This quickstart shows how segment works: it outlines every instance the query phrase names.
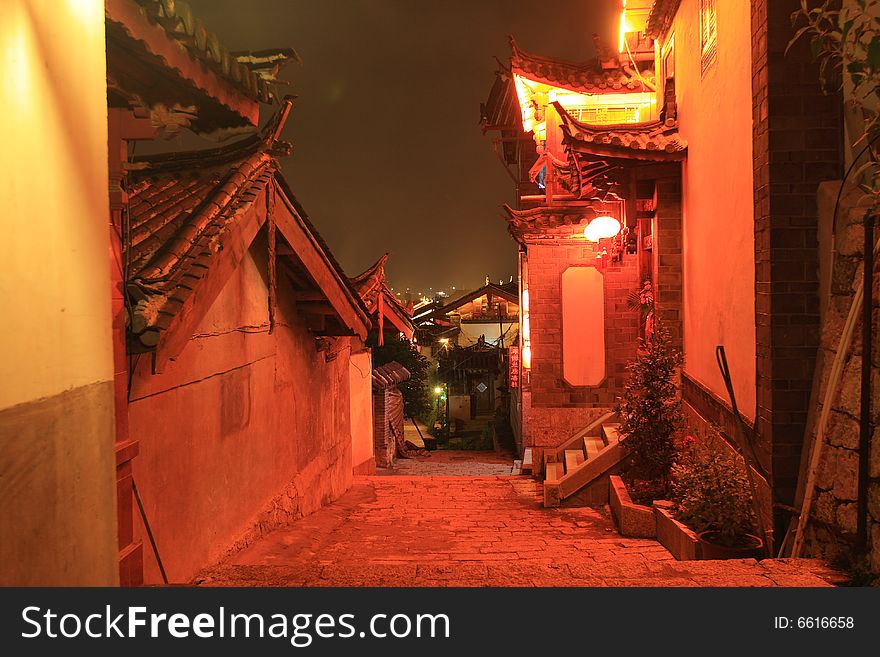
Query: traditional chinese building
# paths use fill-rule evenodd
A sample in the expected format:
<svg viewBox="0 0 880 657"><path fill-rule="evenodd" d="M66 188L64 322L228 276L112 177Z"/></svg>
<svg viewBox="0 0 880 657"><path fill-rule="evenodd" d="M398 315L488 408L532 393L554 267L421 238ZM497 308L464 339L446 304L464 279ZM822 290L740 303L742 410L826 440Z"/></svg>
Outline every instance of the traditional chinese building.
<svg viewBox="0 0 880 657"><path fill-rule="evenodd" d="M403 449L404 421L404 402L402 394L396 385L410 378L410 373L399 363L393 361L372 368L372 415L369 419L371 428L372 440L369 446L360 445L354 447L353 460L356 474L374 474L376 467L390 467L398 454L398 448ZM372 266L350 281L369 312L372 326L368 341L372 345L383 345L387 340L413 340L414 327L408 311L398 300L387 284L385 269L389 254L385 254ZM352 360L352 377L364 376L370 373L369 367L373 363L367 350L366 370Z"/></svg>
<svg viewBox="0 0 880 657"><path fill-rule="evenodd" d="M819 183L841 178L844 145L840 96L823 94L809 49L801 43L784 54L792 35L790 18L799 2L718 2L714 0L629 0L621 3L620 40L613 48L599 46L595 59L581 64L526 52L513 41L510 61L500 68L482 114L483 127L516 185L518 203L505 209L510 231L520 248L522 385L513 410L521 416L523 446L531 449L536 469L552 462L549 504L564 502L589 486L589 476L570 476L564 450L598 418L612 409L641 331L640 317L626 306L627 295L650 281L655 317L667 327L685 356L680 386L691 432L717 435L719 447L739 448L737 420L716 359L716 347L723 344L746 439L756 452L766 516L774 515L777 544L801 498L809 470L804 445L809 445L831 356L817 370L817 349L832 355L837 342L819 339L827 320L843 322L839 312L822 317L834 287L830 252L831 210L816 210ZM829 545L856 535L858 516L877 530L866 505L868 486L858 486L857 440L849 423L849 439L830 445L817 488L813 527ZM857 415L846 395L834 406L846 417ZM591 469L572 460L572 468L583 474Z"/></svg>
<svg viewBox="0 0 880 657"><path fill-rule="evenodd" d="M519 316L519 300L516 283L498 284L488 282L483 286L444 303L440 301L425 307L414 319L418 327L419 344L423 354L431 359L437 368L438 381L443 382L449 419L463 424L480 416L487 418L492 417L503 398L500 392L507 390L508 346L518 344Z"/></svg>
<svg viewBox="0 0 880 657"><path fill-rule="evenodd" d="M426 309L419 314L418 321L420 328L424 327L424 339L437 349L449 344L465 347L481 342L501 348L516 343L519 314L518 296L516 283L502 284L488 283L482 287L444 303Z"/></svg>
<svg viewBox="0 0 880 657"><path fill-rule="evenodd" d="M78 84L55 90L67 94L75 126L64 120L65 170L41 173L70 207L45 206L38 216L54 215L48 234L79 236L59 253L44 243L44 259L67 264L47 279L40 299L71 299L71 325L67 330L54 302L38 305L28 319L30 349L35 355L26 367L43 376L36 353L55 351L57 361L71 364L58 370L59 400L35 401L53 392L31 388L2 416L3 436L23 423L32 436L18 447L3 444L0 473L17 488L2 491L4 501L16 498L16 516L1 519L22 527L4 541L3 583L88 584L187 582L201 569L280 524L307 514L344 493L359 465L352 455L372 454L371 359L364 345L371 327L370 312L281 174L280 161L292 147L280 137L293 102L275 93L275 74L296 55L290 48L231 55L183 3L112 0L73 16L62 13L57 31L42 35L43 26L16 14L21 32L34 42L68 43L66 57L82 35L90 63L83 88L79 71L64 76ZM184 129L216 143L208 149L140 155L136 144L175 134ZM25 85L18 101L37 106L39 86ZM99 167L88 157L110 146ZM56 125L62 116L46 116L47 125ZM35 58L35 72L44 70L43 58ZM261 111L271 115L258 132ZM103 274L91 269L93 262L103 262Z"/></svg>
<svg viewBox="0 0 880 657"><path fill-rule="evenodd" d="M657 267L681 269L668 250L673 243L656 239L680 222L679 186L680 163L686 153L687 143L678 135L675 103L657 94L653 58L642 41L632 43L637 54L628 62L600 47L595 61L583 64L546 58L523 50L511 39L510 65L499 70L489 99L482 109L484 131L495 133L495 149L517 183L518 206L504 206L510 231L520 250L520 386L513 398L512 423L519 430L527 464L532 458L539 470L545 460L556 461L556 449L577 432L609 412L624 386L626 364L634 357L640 332L639 313L627 301L647 279L655 280ZM655 293L665 300L681 290L662 288ZM669 318L680 341L680 331L670 309Z"/></svg>

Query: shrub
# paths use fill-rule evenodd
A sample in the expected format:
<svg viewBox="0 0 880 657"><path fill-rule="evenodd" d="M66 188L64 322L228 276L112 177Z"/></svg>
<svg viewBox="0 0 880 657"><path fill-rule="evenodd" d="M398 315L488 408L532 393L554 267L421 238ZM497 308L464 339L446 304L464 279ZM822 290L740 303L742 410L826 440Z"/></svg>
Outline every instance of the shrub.
<svg viewBox="0 0 880 657"><path fill-rule="evenodd" d="M420 354L417 347L408 340L402 338L388 339L382 347L375 342L375 337L371 336L367 343L372 349L372 364L374 368L393 361L398 362L410 372L410 379L397 384L404 398L405 413L407 417L426 419L432 411L432 405L428 387L429 360Z"/></svg>
<svg viewBox="0 0 880 657"><path fill-rule="evenodd" d="M682 416L675 382L676 370L682 363L681 353L672 346L668 331L658 322L650 342L643 342L635 361L628 366L629 376L623 397L617 407L623 444L631 451L633 476L658 482L662 488L666 487L675 453L674 437L682 425Z"/></svg>
<svg viewBox="0 0 880 657"><path fill-rule="evenodd" d="M676 517L696 532L714 530L719 532L719 543L730 546L741 544L743 535L752 532L754 528L747 475L742 459L725 449L715 449L705 443L687 437L681 444L674 464L671 469L671 499L677 506Z"/></svg>

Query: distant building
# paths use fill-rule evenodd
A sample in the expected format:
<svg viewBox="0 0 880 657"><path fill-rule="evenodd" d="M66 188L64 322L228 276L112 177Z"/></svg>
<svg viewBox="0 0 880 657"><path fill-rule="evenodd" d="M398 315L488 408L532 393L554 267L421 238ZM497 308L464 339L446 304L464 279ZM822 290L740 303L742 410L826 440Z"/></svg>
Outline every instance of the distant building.
<svg viewBox="0 0 880 657"><path fill-rule="evenodd" d="M446 302L438 301L416 309L413 321L416 325L418 343L423 354L433 360L438 380L446 385L443 393L447 396L448 418L462 422L493 415L503 400L506 413L508 346L518 344L519 328L519 306L516 282L508 284L495 284L491 283Z"/></svg>

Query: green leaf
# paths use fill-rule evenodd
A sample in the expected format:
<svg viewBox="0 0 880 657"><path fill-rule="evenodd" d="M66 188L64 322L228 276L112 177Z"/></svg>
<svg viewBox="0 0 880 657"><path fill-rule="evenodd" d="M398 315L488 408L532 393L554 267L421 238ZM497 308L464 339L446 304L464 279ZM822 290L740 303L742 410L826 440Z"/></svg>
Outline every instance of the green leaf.
<svg viewBox="0 0 880 657"><path fill-rule="evenodd" d="M797 30L795 34L791 39L788 44L786 48L785 52L786 56L792 47L800 38L803 34L812 29L812 26L808 25Z"/></svg>
<svg viewBox="0 0 880 657"><path fill-rule="evenodd" d="M846 38L849 34L849 32L852 28L853 22L851 18L850 20L843 22L843 28L840 32L840 41L844 43L846 42Z"/></svg>
<svg viewBox="0 0 880 657"><path fill-rule="evenodd" d="M867 54L867 62L870 68L871 68L875 71L880 69L880 35L876 35L872 39L868 47Z"/></svg>
<svg viewBox="0 0 880 657"><path fill-rule="evenodd" d="M813 58L816 59L822 52L826 41L826 37L822 36L818 36L813 38L811 42L811 50Z"/></svg>

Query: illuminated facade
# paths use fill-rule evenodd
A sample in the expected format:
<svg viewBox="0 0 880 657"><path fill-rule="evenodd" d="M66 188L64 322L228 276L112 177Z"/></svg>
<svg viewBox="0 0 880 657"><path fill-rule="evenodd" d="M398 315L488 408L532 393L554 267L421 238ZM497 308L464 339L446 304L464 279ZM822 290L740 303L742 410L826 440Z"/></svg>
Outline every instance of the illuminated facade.
<svg viewBox="0 0 880 657"><path fill-rule="evenodd" d="M647 280L656 281L660 272L680 275L680 164L687 152L687 142L679 135L674 90L657 81L653 41L644 35L650 3L630 0L621 18L619 52L597 44L595 60L582 64L548 58L522 50L512 38L510 64L499 71L488 101L482 106L483 131L493 133L495 150L517 186L517 204L505 208L511 234L519 245L521 309L519 381L510 416L522 451L529 450L536 469L541 470L543 455L554 451L574 433L613 408L624 384L626 364L634 357L644 330L638 310L631 308L628 300ZM672 301L678 291L664 285L655 291L677 341L681 339L679 310Z"/></svg>
<svg viewBox="0 0 880 657"><path fill-rule="evenodd" d="M805 492L806 462L800 456L815 431L817 396L824 386L840 322L833 295L852 292L833 277L852 279L831 245L833 193L821 190L842 175L843 129L840 97L820 90L817 67L806 43L787 49L793 33L789 16L800 7L799 1L627 0L622 8L620 42L613 53L600 47L593 63L584 66L531 55L514 45L509 65L501 68L482 112L483 124L517 188L517 207L506 207L511 233L519 244L523 326L521 391L516 402L523 448L532 448L536 472L548 463L546 485L562 491L568 468L557 462L564 444L598 414L614 407L620 365L634 355L637 318L614 301L617 290L650 284L656 318L668 328L684 355L680 389L689 431L726 450L747 441L756 454L759 495L775 544L808 494L817 523L809 522L807 542L813 555L836 556L857 531L879 569L880 519L864 511L871 480L856 454L859 441L845 417L856 417L850 392L858 388L857 355L847 354L850 372L831 396L834 439L827 439L814 490ZM583 238L600 216L610 216L623 226L618 236L590 242ZM716 361L716 346L724 345L741 424ZM567 317L572 305L580 309L574 319Z"/></svg>

